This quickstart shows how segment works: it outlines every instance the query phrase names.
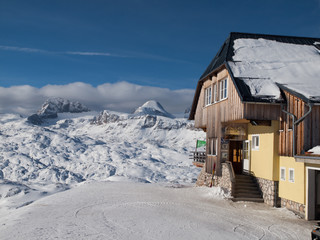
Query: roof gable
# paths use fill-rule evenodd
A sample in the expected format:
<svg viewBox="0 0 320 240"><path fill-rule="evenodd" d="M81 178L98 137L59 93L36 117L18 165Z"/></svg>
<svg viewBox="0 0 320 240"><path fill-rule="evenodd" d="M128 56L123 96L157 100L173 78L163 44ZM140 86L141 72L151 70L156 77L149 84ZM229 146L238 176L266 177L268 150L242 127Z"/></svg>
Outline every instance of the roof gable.
<svg viewBox="0 0 320 240"><path fill-rule="evenodd" d="M320 53L317 48L320 41L320 38L293 37L289 36L270 35L260 34L236 33L232 32L228 37L214 58L201 76L199 81L203 81L207 77L215 72L220 67L224 64L227 68L242 100L254 102L278 102L282 100L280 90L278 84L284 85L303 95L311 101L320 101L320 88L315 90L315 83L320 83Z"/></svg>
<svg viewBox="0 0 320 240"><path fill-rule="evenodd" d="M284 102L280 88L290 90L292 94L302 97L309 102L320 102L320 52L319 48L320 38L301 37L259 34L231 32L215 56L199 79L189 119L193 119L202 84L209 76L216 74L223 66L227 68L241 100L248 102Z"/></svg>

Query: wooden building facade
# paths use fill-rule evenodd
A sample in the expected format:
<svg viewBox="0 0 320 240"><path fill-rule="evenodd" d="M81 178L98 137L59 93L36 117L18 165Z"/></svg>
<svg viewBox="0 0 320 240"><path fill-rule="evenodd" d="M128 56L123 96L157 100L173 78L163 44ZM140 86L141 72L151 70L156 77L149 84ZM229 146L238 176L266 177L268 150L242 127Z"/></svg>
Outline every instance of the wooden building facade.
<svg viewBox="0 0 320 240"><path fill-rule="evenodd" d="M240 38L265 39L272 41L287 42L291 44L310 44L316 39L236 33L231 33L203 74L198 82L189 119L195 119L195 127L203 129L206 133L207 142L206 153L206 161L202 173L212 175L212 185L226 186L235 199L237 194L234 190L237 178L244 174L253 178L259 187L261 195L266 203L275 206L285 206L309 219L320 219L320 199L312 195L312 191L319 192L320 197L320 156L308 156L308 150L320 144L320 104L315 99L311 99L291 89L289 84L277 84L281 96L275 99L269 96L257 96L252 94L250 89L243 79L235 76L229 63L233 61L234 51L234 41ZM320 82L320 68L319 70L319 84Z"/></svg>

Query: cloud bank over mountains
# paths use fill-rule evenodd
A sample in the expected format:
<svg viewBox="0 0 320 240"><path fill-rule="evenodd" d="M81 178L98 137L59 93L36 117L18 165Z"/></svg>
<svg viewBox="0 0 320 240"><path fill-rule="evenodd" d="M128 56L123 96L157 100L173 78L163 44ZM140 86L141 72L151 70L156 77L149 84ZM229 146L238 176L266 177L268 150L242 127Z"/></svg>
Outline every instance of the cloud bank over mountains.
<svg viewBox="0 0 320 240"><path fill-rule="evenodd" d="M38 88L27 85L14 86L6 88L0 86L0 113L18 113L24 115L35 113L40 108L42 103L47 99L51 97L59 97L80 102L86 105L92 110L100 111L105 109L131 113L139 106L150 99L160 102L169 113L181 113L192 104L194 90L187 89L172 90L165 88L138 85L126 82L106 83L95 87L89 84L81 82L76 82L71 84L61 85L47 85L41 88Z"/></svg>

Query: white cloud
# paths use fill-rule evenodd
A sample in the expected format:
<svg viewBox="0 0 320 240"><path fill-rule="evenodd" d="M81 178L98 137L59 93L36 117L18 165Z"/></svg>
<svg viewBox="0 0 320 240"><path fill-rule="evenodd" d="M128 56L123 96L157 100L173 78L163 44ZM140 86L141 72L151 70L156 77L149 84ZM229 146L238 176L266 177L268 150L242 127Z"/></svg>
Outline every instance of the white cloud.
<svg viewBox="0 0 320 240"><path fill-rule="evenodd" d="M114 54L109 53L105 52L98 52L78 51L67 51L63 52L53 51L49 51L41 49L33 48L20 47L14 46L10 46L0 45L0 50L12 51L29 53L33 53L50 54L63 54L70 55L89 56L98 56L117 57L125 57L125 56Z"/></svg>
<svg viewBox="0 0 320 240"><path fill-rule="evenodd" d="M91 56L113 56L113 55L109 53L95 52L65 52L66 54L75 55Z"/></svg>
<svg viewBox="0 0 320 240"><path fill-rule="evenodd" d="M128 52L125 54L121 54L105 52L101 52L81 51L51 51L35 48L28 48L24 47L10 46L0 45L0 50L11 51L29 53L36 53L54 55L60 54L61 55L65 55L86 56L100 56L111 57L126 58L130 58L147 59L161 61L168 62L187 63L191 63L189 62L184 60L171 58L166 57L152 54L137 52Z"/></svg>
<svg viewBox="0 0 320 240"><path fill-rule="evenodd" d="M141 105L148 100L155 100L160 102L166 110L172 113L180 113L190 106L193 98L194 90L188 89L172 90L165 88L138 85L125 82L111 83L107 83L94 87L92 85L81 82L76 82L65 85L47 85L41 88L37 88L27 85L9 87L9 88L0 87L0 113L12 112L24 115L28 115L36 112L47 98L52 97L60 97L72 100L76 100L86 105L93 110L102 110L106 109L123 112L133 112L135 108Z"/></svg>
<svg viewBox="0 0 320 240"><path fill-rule="evenodd" d="M32 53L50 53L50 52L45 50L33 48L18 47L14 46L8 46L0 45L0 49L2 50L13 51L21 52Z"/></svg>

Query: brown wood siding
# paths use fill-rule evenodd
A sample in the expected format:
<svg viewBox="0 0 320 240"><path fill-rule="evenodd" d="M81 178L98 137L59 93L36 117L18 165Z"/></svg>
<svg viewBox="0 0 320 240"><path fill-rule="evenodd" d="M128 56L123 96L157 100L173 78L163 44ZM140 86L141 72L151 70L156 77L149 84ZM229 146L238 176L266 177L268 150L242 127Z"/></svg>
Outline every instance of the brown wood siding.
<svg viewBox="0 0 320 240"><path fill-rule="evenodd" d="M204 106L204 88L202 87L198 101L198 102L195 114L195 126L196 128L200 128L205 129L206 127L206 112Z"/></svg>
<svg viewBox="0 0 320 240"><path fill-rule="evenodd" d="M217 149L217 156L208 156L206 163L206 173L212 173L213 167L214 162L220 159L220 153L221 143L220 141L221 137L221 133L222 123L231 121L242 120L243 118L243 104L240 99L237 92L227 71L223 69L217 76L212 78L212 82L216 83L228 77L228 88L227 99L222 100L204 108L203 111L207 113L202 115L206 122L207 142L209 138L218 138ZM216 162L216 167L215 171L219 176L221 174L220 163ZM199 101L203 101L204 95ZM207 87L207 84L203 86Z"/></svg>
<svg viewBox="0 0 320 240"><path fill-rule="evenodd" d="M320 131L319 127L320 121L320 106L314 106L311 113L300 124L296 125L296 148L295 150L296 154L302 154L314 146L320 145ZM292 128L292 121L290 116L284 113L281 113L280 122L279 147L279 154L282 156L291 156L293 155ZM287 100L287 106L286 110L294 114L299 120L309 109L308 105L301 99L285 91L284 90Z"/></svg>
<svg viewBox="0 0 320 240"><path fill-rule="evenodd" d="M206 160L206 172L212 174L213 170L214 163L217 161L217 156L208 156Z"/></svg>
<svg viewBox="0 0 320 240"><path fill-rule="evenodd" d="M278 104L269 104L249 103L245 103L244 106L244 118L250 120L279 120L281 108L282 107Z"/></svg>
<svg viewBox="0 0 320 240"><path fill-rule="evenodd" d="M313 108L311 114L307 116L304 122L304 126L303 133L304 131L303 146L304 150L306 151L310 149L315 146L320 145L320 130L319 126L320 122L320 106L313 106ZM308 110L308 106L305 106L305 112L309 111Z"/></svg>

